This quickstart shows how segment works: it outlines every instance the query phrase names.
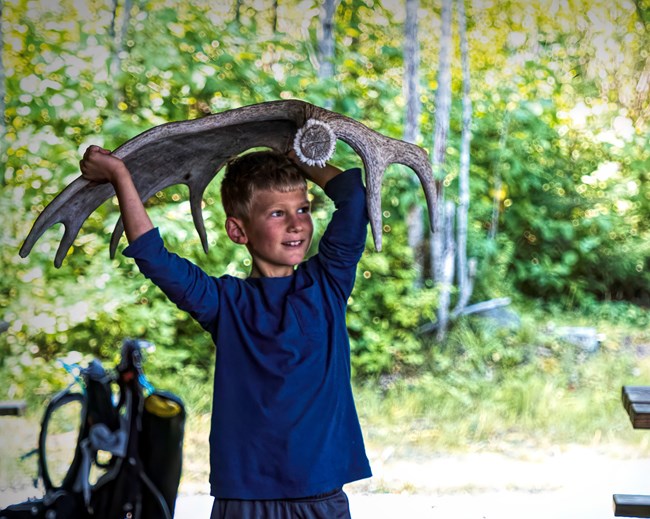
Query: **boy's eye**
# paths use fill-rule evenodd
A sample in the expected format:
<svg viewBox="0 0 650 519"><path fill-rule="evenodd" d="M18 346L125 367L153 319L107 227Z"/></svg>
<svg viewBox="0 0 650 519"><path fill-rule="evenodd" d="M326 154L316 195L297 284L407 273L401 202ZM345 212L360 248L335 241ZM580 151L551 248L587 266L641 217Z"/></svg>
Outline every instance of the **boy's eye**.
<svg viewBox="0 0 650 519"><path fill-rule="evenodd" d="M275 210L277 211L272 211L271 214L272 217L280 217L284 215L284 212L281 210Z"/></svg>
<svg viewBox="0 0 650 519"><path fill-rule="evenodd" d="M308 206L304 206L306 207L301 208L298 210L299 214L306 214L310 213L310 207Z"/></svg>

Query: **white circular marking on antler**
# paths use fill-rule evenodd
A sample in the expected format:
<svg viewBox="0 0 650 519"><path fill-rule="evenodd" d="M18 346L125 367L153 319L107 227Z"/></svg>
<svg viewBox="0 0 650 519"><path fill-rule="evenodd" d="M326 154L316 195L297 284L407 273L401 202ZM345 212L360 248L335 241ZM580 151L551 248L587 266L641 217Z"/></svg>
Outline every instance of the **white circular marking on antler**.
<svg viewBox="0 0 650 519"><path fill-rule="evenodd" d="M326 123L320 120L314 119L309 119L298 131L295 136L293 144L294 151L301 161L311 166L324 167L326 163L332 156L334 152L336 143L336 135L330 126Z"/></svg>

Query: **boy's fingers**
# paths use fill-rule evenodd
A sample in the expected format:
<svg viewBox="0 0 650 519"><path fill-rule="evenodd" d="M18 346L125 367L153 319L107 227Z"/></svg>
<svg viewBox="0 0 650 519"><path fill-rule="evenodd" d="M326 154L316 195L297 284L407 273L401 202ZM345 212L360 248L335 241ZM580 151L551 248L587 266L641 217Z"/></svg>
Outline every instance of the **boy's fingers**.
<svg viewBox="0 0 650 519"><path fill-rule="evenodd" d="M86 150L84 154L83 159L86 160L90 158L92 154L96 152L97 151L97 147L95 146L89 146Z"/></svg>
<svg viewBox="0 0 650 519"><path fill-rule="evenodd" d="M96 145L90 145L86 150L84 154L84 158L86 158L92 154L95 153L100 153L106 155L110 155L111 151L108 150L103 148Z"/></svg>

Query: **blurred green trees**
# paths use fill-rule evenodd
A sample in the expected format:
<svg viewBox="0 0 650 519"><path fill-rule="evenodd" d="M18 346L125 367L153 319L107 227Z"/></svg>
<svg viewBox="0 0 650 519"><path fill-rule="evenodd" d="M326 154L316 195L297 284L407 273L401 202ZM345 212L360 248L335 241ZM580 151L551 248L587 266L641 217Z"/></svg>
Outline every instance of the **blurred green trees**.
<svg viewBox="0 0 650 519"><path fill-rule="evenodd" d="M49 229L26 260L17 256L20 245L41 209L78 174L78 161L85 147L93 143L112 148L152 126L263 101L298 98L345 114L397 139L403 135L403 8L380 0L341 0L335 15L334 77L318 81L318 2L291 0L279 3L277 12L264 2L219 2L135 1L127 14L119 1L114 9L103 2L5 0L2 8L3 62L5 81L5 137L2 148L0 319L10 326L0 337L0 369L3 391L9 396L50 391L47 379L40 376L44 364L71 351L111 358L123 336L144 336L160 347L152 361L163 376L200 380L208 379L213 352L210 338L139 275L132 263L121 256L109 260L108 241L118 213L114 203L108 203L90 217L60 270L51 265L62 229ZM650 148L648 141L650 54L650 21L648 0L579 0L566 9L521 0L467 6L474 114L471 162L470 256L478 257L475 300L508 295L519 301L537 300L573 308L591 308L600 301L622 300L639 305L650 305ZM414 284L413 253L406 244L406 217L412 204L425 202L409 171L392 167L384 184L384 252L376 253L369 242L348 312L356 376L423 370L433 339L417 331L435 319L436 287L428 281L421 287ZM192 225L184 187L175 187L157 195L147 204L168 245L213 273L247 274L246 252L229 243L222 230L223 217L216 180L206 194L204 212L212 251L205 256ZM435 108L439 5L424 2L420 9L421 56L422 146L430 150ZM454 55L452 120L445 180L448 197L456 196L460 126L460 60ZM313 191L317 230L325 227L331 207L319 191ZM335 159L343 168L359 164L351 149L340 145Z"/></svg>

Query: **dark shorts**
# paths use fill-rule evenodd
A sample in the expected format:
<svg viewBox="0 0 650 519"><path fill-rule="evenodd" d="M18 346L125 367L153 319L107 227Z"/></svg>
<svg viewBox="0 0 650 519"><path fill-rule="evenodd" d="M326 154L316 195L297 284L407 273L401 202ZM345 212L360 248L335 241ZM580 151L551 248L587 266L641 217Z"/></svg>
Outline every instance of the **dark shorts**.
<svg viewBox="0 0 650 519"><path fill-rule="evenodd" d="M281 500L253 500L215 499L210 519L351 519L347 494L341 489L329 493L310 497Z"/></svg>

